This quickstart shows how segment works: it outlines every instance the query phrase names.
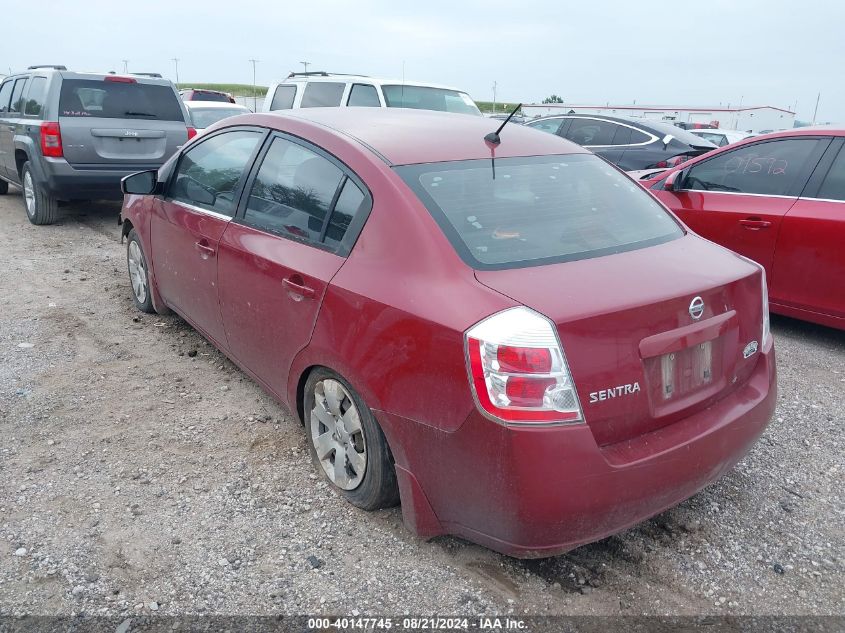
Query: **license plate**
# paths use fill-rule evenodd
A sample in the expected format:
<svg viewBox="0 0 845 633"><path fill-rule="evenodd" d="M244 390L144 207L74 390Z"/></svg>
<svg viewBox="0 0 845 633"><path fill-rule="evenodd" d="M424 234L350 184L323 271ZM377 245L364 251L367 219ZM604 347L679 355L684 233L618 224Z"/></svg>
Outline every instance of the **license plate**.
<svg viewBox="0 0 845 633"><path fill-rule="evenodd" d="M713 345L711 340L703 343L671 353L663 355L660 359L661 377L661 393L664 401L678 398L697 390L713 382Z"/></svg>

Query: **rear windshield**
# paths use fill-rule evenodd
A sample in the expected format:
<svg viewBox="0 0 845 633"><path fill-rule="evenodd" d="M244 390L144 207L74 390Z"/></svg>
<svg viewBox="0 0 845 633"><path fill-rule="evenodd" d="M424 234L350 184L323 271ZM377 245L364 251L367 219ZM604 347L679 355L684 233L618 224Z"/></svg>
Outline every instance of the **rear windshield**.
<svg viewBox="0 0 845 633"><path fill-rule="evenodd" d="M248 111L237 108L190 108L189 111L194 127L201 129L206 128L223 119L248 113Z"/></svg>
<svg viewBox="0 0 845 633"><path fill-rule="evenodd" d="M167 85L160 85L99 80L65 79L62 83L59 106L59 116L64 117L90 117L124 119L184 121L179 100L173 88Z"/></svg>
<svg viewBox="0 0 845 633"><path fill-rule="evenodd" d="M400 85L383 85L382 89L387 107L408 108L480 115L480 111L470 97L465 93L452 90L420 86Z"/></svg>
<svg viewBox="0 0 845 633"><path fill-rule="evenodd" d="M495 177L490 159L402 166L395 169L426 205L465 262L477 269L511 268L590 258L654 245L680 237L683 231L671 216L641 187L592 153L571 155L511 158L495 160Z"/></svg>
<svg viewBox="0 0 845 633"><path fill-rule="evenodd" d="M230 100L227 94L217 92L197 91L193 91L190 95L190 100L197 101L229 102Z"/></svg>

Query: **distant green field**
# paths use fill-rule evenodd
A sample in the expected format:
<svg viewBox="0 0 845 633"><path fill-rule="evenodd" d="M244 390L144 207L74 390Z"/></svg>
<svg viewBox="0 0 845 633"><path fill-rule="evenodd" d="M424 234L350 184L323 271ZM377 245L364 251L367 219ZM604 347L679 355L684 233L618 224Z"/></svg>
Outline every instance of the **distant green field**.
<svg viewBox="0 0 845 633"><path fill-rule="evenodd" d="M253 86L250 84L224 83L190 83L182 82L178 84L179 89L190 88L196 88L223 91L238 96L253 96ZM255 86L256 96L264 96L268 90L268 86L261 86Z"/></svg>

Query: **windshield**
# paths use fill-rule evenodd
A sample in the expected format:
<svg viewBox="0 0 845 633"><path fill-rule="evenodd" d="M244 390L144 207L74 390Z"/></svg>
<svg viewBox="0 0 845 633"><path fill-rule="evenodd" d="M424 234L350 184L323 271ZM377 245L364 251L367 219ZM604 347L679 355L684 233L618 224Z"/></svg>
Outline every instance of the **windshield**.
<svg viewBox="0 0 845 633"><path fill-rule="evenodd" d="M103 118L184 121L184 116L174 89L169 85L136 83L120 81L65 79L62 83L59 104L59 116L64 117L94 117Z"/></svg>
<svg viewBox="0 0 845 633"><path fill-rule="evenodd" d="M671 216L641 187L592 153L567 155L497 159L494 180L491 160L476 160L403 166L395 169L426 205L465 262L477 269L511 268L589 258L646 247L680 237L684 232Z"/></svg>
<svg viewBox="0 0 845 633"><path fill-rule="evenodd" d="M401 85L383 85L382 89L387 107L408 108L480 115L480 111L468 94L453 90L421 86Z"/></svg>
<svg viewBox="0 0 845 633"><path fill-rule="evenodd" d="M223 119L230 117L248 113L248 110L236 108L189 108L190 115L195 128L202 129L206 128Z"/></svg>

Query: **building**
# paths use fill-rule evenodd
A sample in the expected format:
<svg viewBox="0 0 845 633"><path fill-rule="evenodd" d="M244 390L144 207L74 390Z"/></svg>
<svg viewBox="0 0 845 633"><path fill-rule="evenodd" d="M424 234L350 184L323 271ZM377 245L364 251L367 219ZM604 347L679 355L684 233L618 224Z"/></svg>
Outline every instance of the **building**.
<svg viewBox="0 0 845 633"><path fill-rule="evenodd" d="M672 123L676 122L710 124L720 128L756 132L787 129L793 127L795 119L795 112L770 106L726 107L710 107L611 105L601 106L562 104L537 104L523 105L522 112L529 118L558 114L601 114L658 120Z"/></svg>

